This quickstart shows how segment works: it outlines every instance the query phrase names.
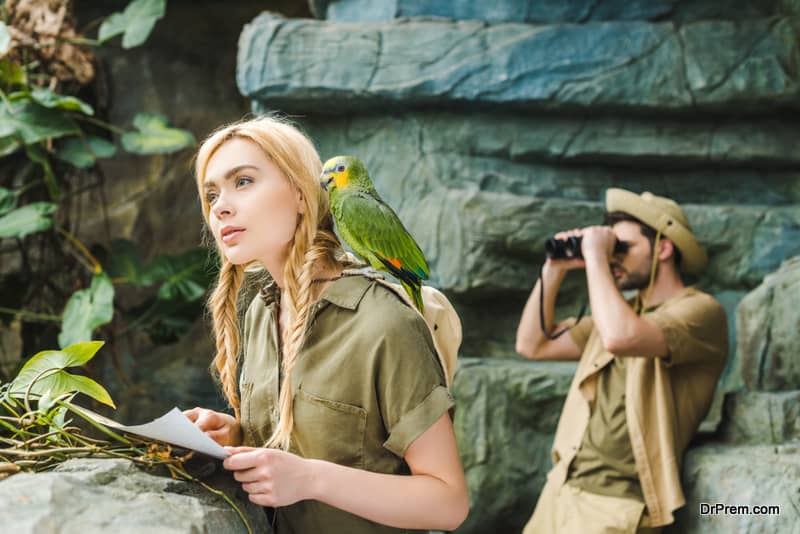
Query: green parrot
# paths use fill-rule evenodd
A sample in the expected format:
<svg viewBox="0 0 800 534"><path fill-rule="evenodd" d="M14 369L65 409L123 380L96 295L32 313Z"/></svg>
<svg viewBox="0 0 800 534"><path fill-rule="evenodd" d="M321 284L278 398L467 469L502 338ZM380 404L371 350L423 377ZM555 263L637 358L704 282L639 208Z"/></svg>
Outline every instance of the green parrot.
<svg viewBox="0 0 800 534"><path fill-rule="evenodd" d="M351 156L337 156L330 159L324 164L320 184L329 194L331 210L341 237L352 249L359 256L375 269L388 272L398 279L420 312L424 311L421 293L421 281L428 278L429 270L426 260L419 246L408 232L396 214L379 196L364 165L358 158Z"/></svg>

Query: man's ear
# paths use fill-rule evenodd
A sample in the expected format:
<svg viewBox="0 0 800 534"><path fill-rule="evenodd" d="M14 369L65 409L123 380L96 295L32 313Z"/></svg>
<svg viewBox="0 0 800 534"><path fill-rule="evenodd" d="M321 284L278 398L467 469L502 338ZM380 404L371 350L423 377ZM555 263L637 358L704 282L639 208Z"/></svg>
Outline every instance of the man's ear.
<svg viewBox="0 0 800 534"><path fill-rule="evenodd" d="M660 261L664 261L674 255L675 251L675 245L670 239L662 237L659 244L659 248L660 248L658 256Z"/></svg>

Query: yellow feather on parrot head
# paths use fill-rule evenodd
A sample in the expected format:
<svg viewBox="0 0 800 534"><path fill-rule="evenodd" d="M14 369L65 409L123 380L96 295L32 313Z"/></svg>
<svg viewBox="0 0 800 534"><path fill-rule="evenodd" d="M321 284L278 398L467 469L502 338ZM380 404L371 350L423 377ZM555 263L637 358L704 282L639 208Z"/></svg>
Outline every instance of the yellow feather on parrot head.
<svg viewBox="0 0 800 534"><path fill-rule="evenodd" d="M345 155L340 155L329 159L324 163L322 174L320 178L320 184L326 191L341 190L349 188L365 191L373 191L374 187L363 163L357 157Z"/></svg>

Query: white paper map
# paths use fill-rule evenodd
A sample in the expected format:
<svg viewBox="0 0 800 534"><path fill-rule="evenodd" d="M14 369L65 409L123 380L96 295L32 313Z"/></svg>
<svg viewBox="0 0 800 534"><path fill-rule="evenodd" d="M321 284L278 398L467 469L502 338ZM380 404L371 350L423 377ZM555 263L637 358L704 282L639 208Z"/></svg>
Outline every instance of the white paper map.
<svg viewBox="0 0 800 534"><path fill-rule="evenodd" d="M127 426L112 420L83 407L74 406L86 415L102 425L117 429L148 438L163 441L184 448L196 451L218 459L225 459L229 454L225 449L204 433L197 427L176 407L160 417L146 424Z"/></svg>

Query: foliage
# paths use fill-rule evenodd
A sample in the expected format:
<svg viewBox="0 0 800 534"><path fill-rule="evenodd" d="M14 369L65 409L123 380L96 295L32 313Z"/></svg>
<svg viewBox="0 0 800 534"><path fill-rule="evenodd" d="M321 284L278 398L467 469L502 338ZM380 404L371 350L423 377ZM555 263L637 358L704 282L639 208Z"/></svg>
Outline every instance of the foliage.
<svg viewBox="0 0 800 534"><path fill-rule="evenodd" d="M104 344L98 340L68 346L61 350L45 350L33 356L11 383L0 383L0 481L22 471L41 472L69 459L89 456L123 458L147 468L164 467L174 478L195 482L226 501L239 516L247 530L251 532L250 526L241 511L229 497L192 476L183 465L194 453L180 456L167 444L126 434L119 434L99 424L71 401L79 394L84 394L112 407L114 403L108 393L101 385L87 377L66 372L64 368L79 367L89 362ZM100 435L101 439L89 435L84 428L73 422L75 417L96 434Z"/></svg>
<svg viewBox="0 0 800 534"><path fill-rule="evenodd" d="M102 243L83 244L76 234L83 215L76 208L78 195L94 189L92 210L105 215L105 177L98 161L118 155L118 148L135 155L165 155L191 147L196 143L191 132L171 126L167 118L153 112L135 112L130 128L106 123L103 106L90 85L96 75L94 46L109 46L120 36L123 50L143 44L165 12L166 0L132 0L126 8L85 31L77 31L68 0L0 3L0 292L4 296L0 309L0 329L9 318L23 321L24 353L57 343L61 348L90 340L100 330L107 341L134 329L144 329L157 341L173 341L201 313L199 304L210 281L208 254L200 249L156 258L144 265L132 243L121 245L108 231ZM120 300L120 286L128 286L142 293L130 306ZM86 37L86 33L99 24L96 39ZM130 269L124 274L119 270L124 263Z"/></svg>

